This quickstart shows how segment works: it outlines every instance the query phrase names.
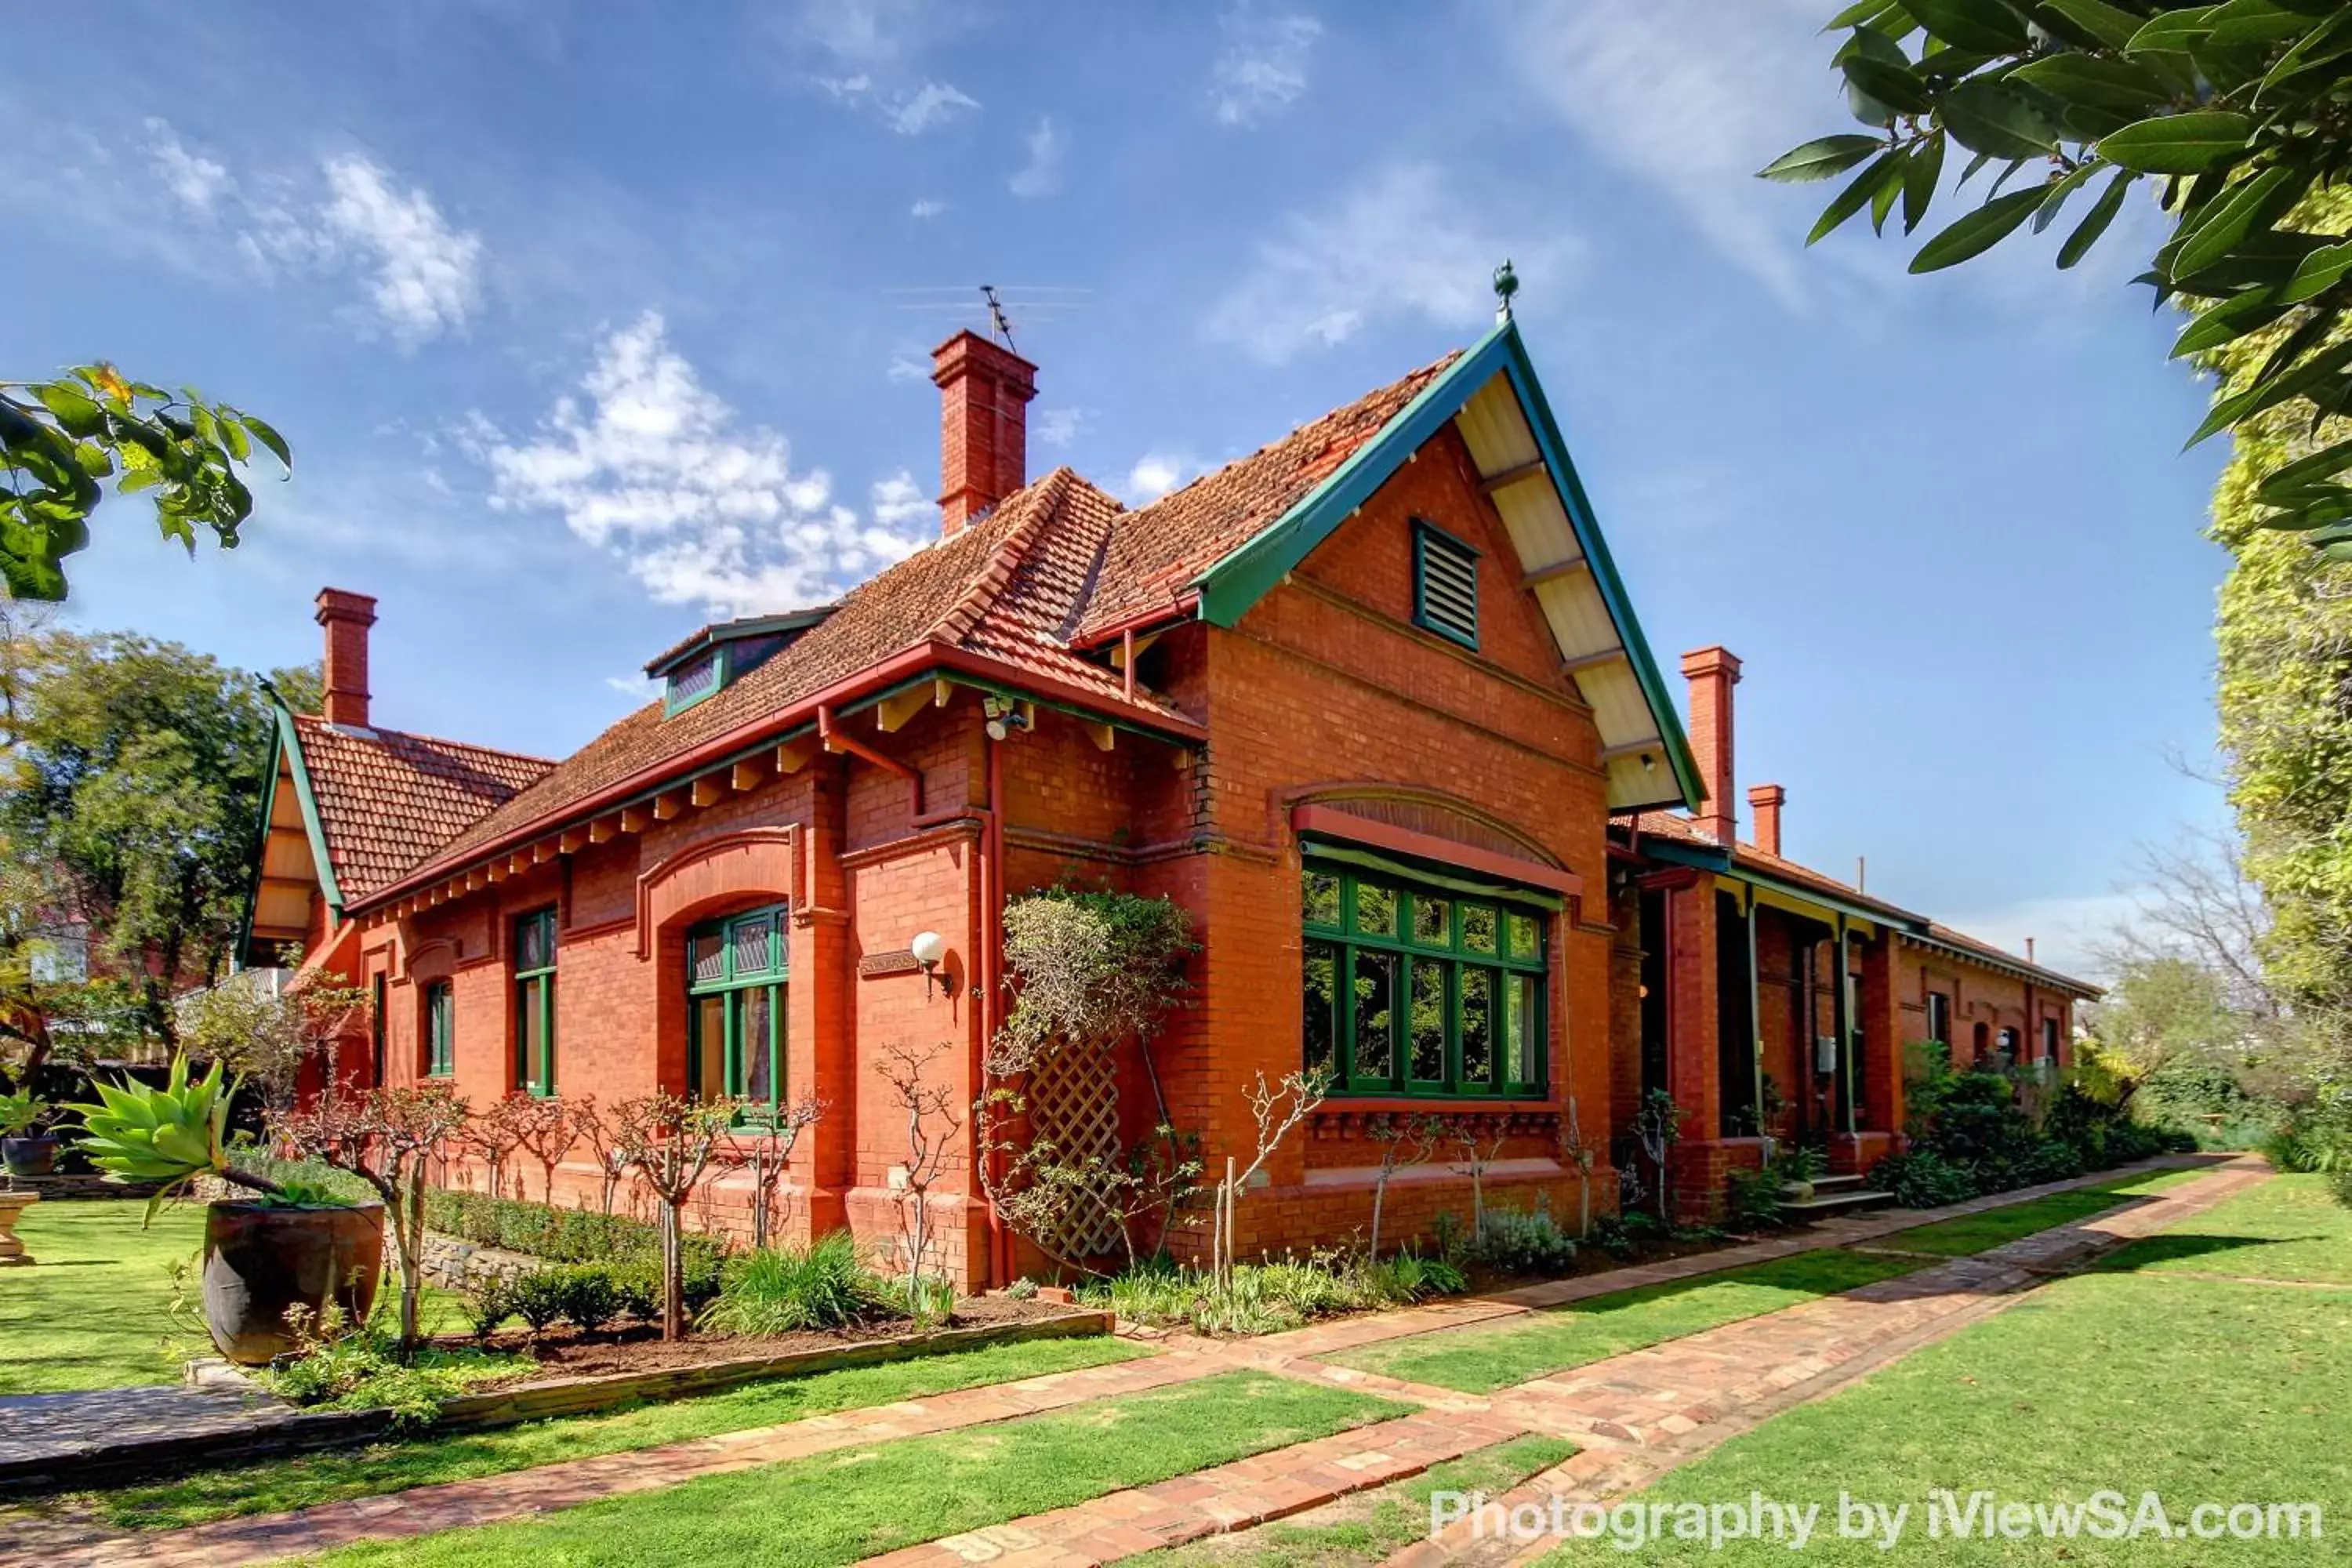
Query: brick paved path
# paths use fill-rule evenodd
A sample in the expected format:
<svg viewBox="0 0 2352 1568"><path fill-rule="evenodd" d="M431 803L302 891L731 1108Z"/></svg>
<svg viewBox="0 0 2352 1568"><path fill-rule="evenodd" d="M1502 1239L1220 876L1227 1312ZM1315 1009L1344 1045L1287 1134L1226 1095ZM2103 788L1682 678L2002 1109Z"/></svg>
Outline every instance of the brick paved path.
<svg viewBox="0 0 2352 1568"><path fill-rule="evenodd" d="M2200 1180L2112 1211L2023 1237L1978 1255L1538 1380L1498 1394L1494 1415L1570 1433L1590 1447L1496 1501L1506 1507L1605 1500L1622 1496L1792 1406L1834 1391L1918 1348L2013 1305L2040 1282L2128 1241L2170 1227L2270 1177L2269 1166L2250 1156L2233 1160ZM1394 1555L1390 1568L1525 1563L1549 1552L1556 1542L1528 1547L1476 1539L1466 1523Z"/></svg>
<svg viewBox="0 0 2352 1568"><path fill-rule="evenodd" d="M1425 1405L1425 1413L894 1554L891 1568L926 1568L1002 1558L1027 1568L1073 1568L1255 1523L1417 1473L1429 1465L1529 1430L1572 1436L1585 1450L1511 1494L1518 1502L1615 1495L1799 1401L1816 1396L2001 1307L2044 1277L2109 1246L2175 1223L2267 1176L2267 1167L2242 1160L2167 1194L1987 1253L1538 1380L1485 1399L1322 1363L1313 1358L1359 1344L1486 1322L1589 1297L1861 1240L2085 1184L2056 1184L1944 1209L1829 1221L1803 1234L1660 1263L1235 1342L1171 1336L1161 1356L724 1435L330 1504L285 1515L224 1521L180 1531L128 1532L45 1521L13 1531L0 1551L0 1568L114 1568L135 1562L164 1568L230 1568L369 1539L398 1539L515 1517L839 1448L987 1423L1197 1379L1242 1366L1358 1386ZM1465 1543L1442 1541L1408 1549L1415 1564L1439 1563Z"/></svg>
<svg viewBox="0 0 2352 1568"><path fill-rule="evenodd" d="M1452 1413L1424 1413L1308 1442L1146 1487L1116 1492L1089 1502L868 1559L866 1568L955 1568L982 1563L1007 1568L1083 1568L1284 1518L1354 1493L1402 1480L1476 1448L1507 1440L1524 1430L1516 1421Z"/></svg>

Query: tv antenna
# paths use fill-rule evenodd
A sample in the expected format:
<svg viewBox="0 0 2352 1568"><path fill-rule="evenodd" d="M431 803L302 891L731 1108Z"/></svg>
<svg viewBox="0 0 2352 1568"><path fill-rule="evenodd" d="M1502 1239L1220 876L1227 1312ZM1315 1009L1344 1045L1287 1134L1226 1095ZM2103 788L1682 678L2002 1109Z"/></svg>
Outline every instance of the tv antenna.
<svg viewBox="0 0 2352 1568"><path fill-rule="evenodd" d="M885 292L899 299L899 310L963 317L983 326L1006 350L1018 353L1014 339L1015 324L1025 326L1092 307L1092 289L1068 286L1009 286L981 283L894 289Z"/></svg>

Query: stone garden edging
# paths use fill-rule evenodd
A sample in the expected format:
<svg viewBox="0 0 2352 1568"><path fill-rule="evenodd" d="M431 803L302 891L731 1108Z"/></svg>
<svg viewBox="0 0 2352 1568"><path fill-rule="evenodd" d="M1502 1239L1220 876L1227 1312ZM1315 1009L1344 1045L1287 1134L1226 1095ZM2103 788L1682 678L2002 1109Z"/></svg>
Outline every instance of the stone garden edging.
<svg viewBox="0 0 2352 1568"><path fill-rule="evenodd" d="M1035 1319L900 1334L860 1342L647 1372L546 1379L444 1400L435 1432L486 1429L558 1415L586 1414L634 1402L667 1402L751 1383L1034 1340L1108 1334L1113 1320L1106 1310L1080 1310ZM7 1445L0 1456L0 1500L125 1483L194 1468L354 1446L383 1436L391 1424L387 1411L299 1411L257 1391L237 1419L196 1432L123 1435L106 1429L76 1431L63 1412L75 1395L33 1396L26 1402L51 1405L55 1440ZM178 1390L138 1391L170 1395Z"/></svg>

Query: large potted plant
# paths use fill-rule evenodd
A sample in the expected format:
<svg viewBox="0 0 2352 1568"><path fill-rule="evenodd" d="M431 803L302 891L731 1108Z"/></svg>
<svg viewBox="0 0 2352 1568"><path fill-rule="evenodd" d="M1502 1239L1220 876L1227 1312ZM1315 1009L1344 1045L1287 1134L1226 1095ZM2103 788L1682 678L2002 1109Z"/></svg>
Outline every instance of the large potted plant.
<svg viewBox="0 0 2352 1568"><path fill-rule="evenodd" d="M211 1175L254 1194L208 1205L202 1273L205 1316L212 1340L224 1355L239 1364L261 1364L298 1348L286 1317L298 1305L314 1317L331 1304L352 1324L365 1321L373 1308L383 1270L384 1208L377 1202L352 1204L319 1187L278 1182L237 1168L229 1161L225 1136L232 1089L226 1088L220 1065L191 1084L184 1058L175 1058L165 1086L96 1086L102 1104L70 1107L82 1115L86 1134L78 1145L99 1169L131 1180L165 1184L148 1206L148 1218L198 1175Z"/></svg>
<svg viewBox="0 0 2352 1568"><path fill-rule="evenodd" d="M60 1141L55 1134L34 1132L52 1107L22 1090L0 1095L0 1164L10 1177L37 1177L50 1174Z"/></svg>

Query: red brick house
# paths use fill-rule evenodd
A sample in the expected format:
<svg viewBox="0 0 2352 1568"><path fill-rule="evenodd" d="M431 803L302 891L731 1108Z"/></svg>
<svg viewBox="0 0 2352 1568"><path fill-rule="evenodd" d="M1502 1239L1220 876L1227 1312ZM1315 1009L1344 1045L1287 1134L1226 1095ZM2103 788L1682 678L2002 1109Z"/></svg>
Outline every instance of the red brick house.
<svg viewBox="0 0 2352 1568"><path fill-rule="evenodd" d="M375 1040L342 1070L396 1082L443 1075L476 1102L513 1092L625 1097L658 1087L827 1102L787 1172L793 1230L898 1236L903 1124L869 1067L892 1044L941 1047L932 1068L968 1106L1005 997L995 931L1007 898L1063 882L1169 896L1194 919L1193 994L1154 1054L1175 1121L1200 1135L1212 1169L1249 1150L1245 1087L1312 1064L1335 1075L1331 1098L1271 1162L1237 1215L1242 1253L1341 1238L1369 1219L1375 1115L1434 1108L1465 1119L1496 1152L1483 1178L1489 1201L1576 1209L1563 1124L1618 1148L1642 1086L1665 1087L1687 1110L1684 1206L1708 1208L1725 1166L1755 1158L1756 1129L1727 1108L1752 1103L1759 1047L1789 1098L1779 1121L1865 1163L1900 1124L1897 1040L1926 1026L1923 995L1946 994L1949 1017L2065 1033L2081 988L1728 838L1730 786L1729 682L1701 683L1695 758L1514 325L1147 506L1130 510L1066 468L1026 482L1024 423L1036 368L971 332L942 345L942 537L830 605L709 626L648 664L667 694L557 763L373 728L365 670L372 599L326 590L326 711L283 718L247 944L257 956L290 939L381 997ZM1863 984L1836 1026L1863 1042L1828 1079L1801 1071L1789 977L1842 932ZM969 1286L1009 1279L1024 1258L971 1179L968 1137L959 1175L933 1195L947 1262ZM1388 1198L1391 1236L1467 1209L1467 1179L1437 1163L1402 1178ZM1132 1062L1112 1082L1068 1090L1114 1102L1126 1138L1150 1125ZM919 932L943 939L936 976L913 958ZM1615 1199L1607 1156L1593 1173L1597 1204Z"/></svg>

